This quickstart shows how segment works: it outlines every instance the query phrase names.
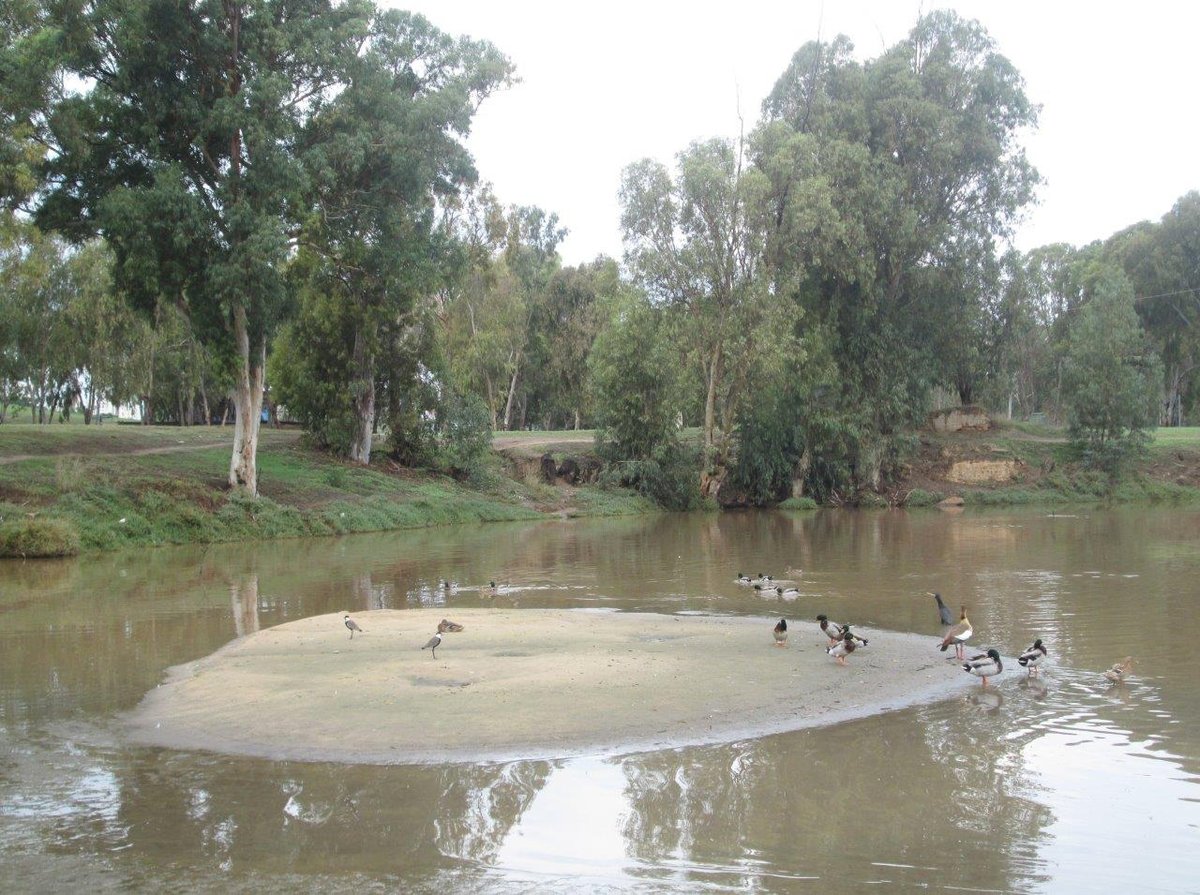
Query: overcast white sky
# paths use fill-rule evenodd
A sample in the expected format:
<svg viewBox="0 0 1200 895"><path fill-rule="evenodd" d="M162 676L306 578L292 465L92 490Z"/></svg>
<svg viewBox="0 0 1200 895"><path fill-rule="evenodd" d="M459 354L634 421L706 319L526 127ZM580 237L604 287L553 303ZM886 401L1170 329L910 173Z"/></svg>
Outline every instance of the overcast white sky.
<svg viewBox="0 0 1200 895"><path fill-rule="evenodd" d="M645 156L669 163L692 139L737 135L739 103L748 131L758 120L761 102L799 47L809 40L848 34L862 59L873 58L908 34L922 4L903 0L781 0L573 2L569 0L391 0L392 5L420 12L445 32L489 40L514 61L521 83L488 99L477 115L469 143L483 179L492 182L503 204L537 205L557 214L570 233L561 250L565 264L579 264L602 254L622 257L617 194L622 167ZM950 4L924 3L925 10L947 6L980 21L1025 78L1028 97L1043 107L1038 130L1025 138L1028 154L1045 180L1038 206L1028 211L1015 241L1021 250L1060 240L1080 246L1143 219L1158 220L1187 191L1200 188L1200 118L1197 114L1199 5L1190 0L1074 3L1063 0L960 0Z"/></svg>

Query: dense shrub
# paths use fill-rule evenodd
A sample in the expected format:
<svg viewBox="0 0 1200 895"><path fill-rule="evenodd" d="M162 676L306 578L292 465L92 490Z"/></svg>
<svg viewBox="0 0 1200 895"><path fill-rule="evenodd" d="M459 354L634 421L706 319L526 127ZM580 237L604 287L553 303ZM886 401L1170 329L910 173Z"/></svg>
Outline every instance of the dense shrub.
<svg viewBox="0 0 1200 895"><path fill-rule="evenodd" d="M7 522L0 526L0 556L29 558L36 557L58 557L74 555L79 552L80 544L78 533L71 524L62 520L50 518L34 518Z"/></svg>

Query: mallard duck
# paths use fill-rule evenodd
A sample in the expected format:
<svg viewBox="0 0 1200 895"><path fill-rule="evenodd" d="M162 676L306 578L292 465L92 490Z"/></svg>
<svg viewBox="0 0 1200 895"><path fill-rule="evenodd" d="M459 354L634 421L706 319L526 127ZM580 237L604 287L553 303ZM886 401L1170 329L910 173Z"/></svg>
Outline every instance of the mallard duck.
<svg viewBox="0 0 1200 895"><path fill-rule="evenodd" d="M962 668L969 673L981 677L983 687L987 688L987 678L1002 673L1003 667L999 652L993 648L962 663Z"/></svg>
<svg viewBox="0 0 1200 895"><path fill-rule="evenodd" d="M952 644L956 650L956 659L964 659L964 644L973 634L973 628L966 614L965 606L961 606L960 622L947 629L939 648L943 653Z"/></svg>
<svg viewBox="0 0 1200 895"><path fill-rule="evenodd" d="M793 600L797 598L800 593L798 589L794 587L788 587L778 586L774 589L777 596L782 599L789 600Z"/></svg>
<svg viewBox="0 0 1200 895"><path fill-rule="evenodd" d="M953 619L952 612L942 599L939 593L930 593L936 601L938 607L940 622L943 626L949 626L953 624Z"/></svg>
<svg viewBox="0 0 1200 895"><path fill-rule="evenodd" d="M421 650L430 649L432 657L436 660L436 648L441 644L443 636L441 632L438 632L429 639L424 646L421 647Z"/></svg>
<svg viewBox="0 0 1200 895"><path fill-rule="evenodd" d="M781 618L774 627L773 632L776 645L781 646L785 646L787 641L788 633L787 624L785 619Z"/></svg>
<svg viewBox="0 0 1200 895"><path fill-rule="evenodd" d="M464 626L461 624L453 622L444 618L438 623L437 631L439 634L449 632L461 632L465 630Z"/></svg>
<svg viewBox="0 0 1200 895"><path fill-rule="evenodd" d="M350 639L353 639L355 632L361 633L365 633L361 627L346 613L344 616L344 624L350 632Z"/></svg>
<svg viewBox="0 0 1200 895"><path fill-rule="evenodd" d="M1036 672L1039 665L1047 656L1047 651L1043 644L1043 642L1040 638L1035 640L1033 644L1018 657L1017 661L1023 667L1027 668L1030 675L1032 675Z"/></svg>
<svg viewBox="0 0 1200 895"><path fill-rule="evenodd" d="M1105 678L1114 683L1123 683L1130 673L1135 661L1132 657L1127 656L1115 664L1104 673Z"/></svg>
<svg viewBox="0 0 1200 895"><path fill-rule="evenodd" d="M494 580L490 580L488 585L480 587L481 595L485 597L494 597L498 591L498 586Z"/></svg>
<svg viewBox="0 0 1200 895"><path fill-rule="evenodd" d="M830 646L843 638L844 632L843 626L829 620L826 615L821 614L816 617L821 629L829 639Z"/></svg>
<svg viewBox="0 0 1200 895"><path fill-rule="evenodd" d="M740 584L747 585L752 584L754 580L751 576L743 574L741 571L737 571L736 582Z"/></svg>
<svg viewBox="0 0 1200 895"><path fill-rule="evenodd" d="M866 638L863 638L851 631L851 627L848 623L842 626L843 636L849 635L858 648L866 646L869 642Z"/></svg>
<svg viewBox="0 0 1200 895"><path fill-rule="evenodd" d="M845 658L854 652L858 645L850 632L846 632L842 639L827 648L827 653L831 656L835 658L840 665L846 665Z"/></svg>
<svg viewBox="0 0 1200 895"><path fill-rule="evenodd" d="M758 586L766 586L773 587L775 579L771 576L760 572L756 578L752 579L752 583Z"/></svg>

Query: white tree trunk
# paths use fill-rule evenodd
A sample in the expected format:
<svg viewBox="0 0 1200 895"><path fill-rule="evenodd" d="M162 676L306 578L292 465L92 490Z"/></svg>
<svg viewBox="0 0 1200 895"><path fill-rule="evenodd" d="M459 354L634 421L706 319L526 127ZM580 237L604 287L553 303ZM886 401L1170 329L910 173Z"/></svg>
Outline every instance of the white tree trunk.
<svg viewBox="0 0 1200 895"><path fill-rule="evenodd" d="M251 496L257 496L257 475L256 456L263 396L265 361L265 342L251 347L245 310L239 307L234 313L234 333L239 362L235 386L231 396L235 409L234 441L229 474L230 489L241 490Z"/></svg>

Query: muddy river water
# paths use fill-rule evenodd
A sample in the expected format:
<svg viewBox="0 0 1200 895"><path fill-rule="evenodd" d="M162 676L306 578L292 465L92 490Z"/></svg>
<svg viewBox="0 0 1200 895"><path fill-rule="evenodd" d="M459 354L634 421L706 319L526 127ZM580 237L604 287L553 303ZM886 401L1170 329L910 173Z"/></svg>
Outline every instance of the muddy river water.
<svg viewBox="0 0 1200 895"><path fill-rule="evenodd" d="M0 566L0 887L3 891L436 892L835 892L933 890L988 892L1199 892L1200 865L1200 509L1156 508L1001 512L727 513L479 526L332 539L172 549ZM953 607L966 603L976 631L971 645L1013 655L1041 636L1051 653L1040 680L1011 667L989 685L937 702L824 727L700 747L547 760L378 766L272 761L135 746L124 740L120 719L175 665L203 657L242 634L320 613L425 607L584 608L810 619L819 612L873 627L929 635L932 652L940 635L934 589ZM784 574L791 568L799 593L791 600L770 599L734 582L735 572ZM1112 685L1101 672L1127 654L1138 660L1126 683ZM499 584L496 597L479 591L491 579Z"/></svg>

